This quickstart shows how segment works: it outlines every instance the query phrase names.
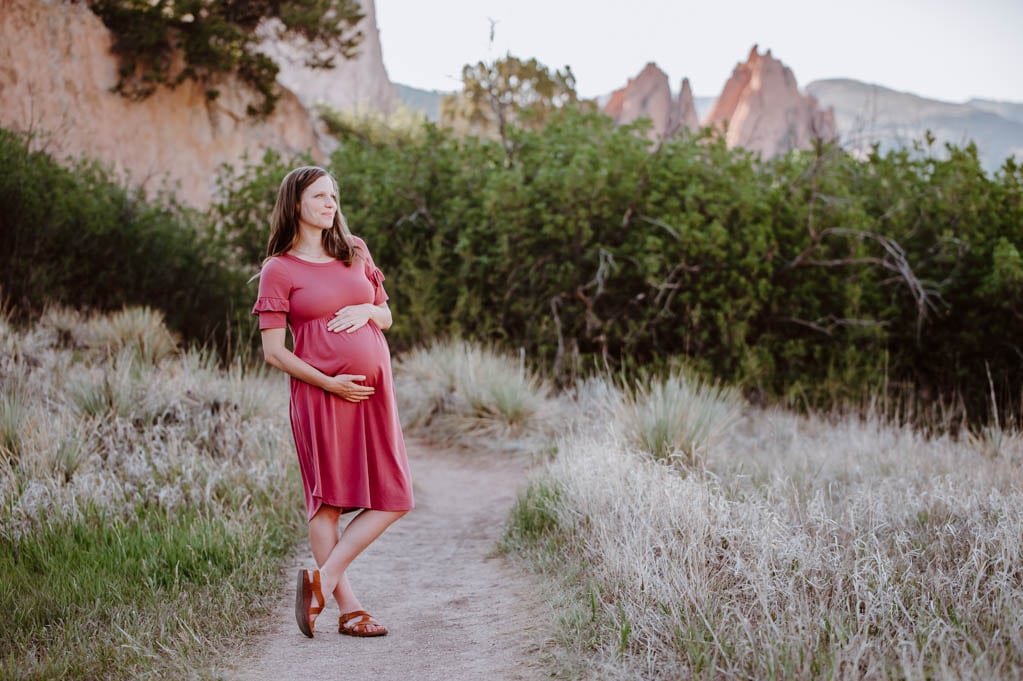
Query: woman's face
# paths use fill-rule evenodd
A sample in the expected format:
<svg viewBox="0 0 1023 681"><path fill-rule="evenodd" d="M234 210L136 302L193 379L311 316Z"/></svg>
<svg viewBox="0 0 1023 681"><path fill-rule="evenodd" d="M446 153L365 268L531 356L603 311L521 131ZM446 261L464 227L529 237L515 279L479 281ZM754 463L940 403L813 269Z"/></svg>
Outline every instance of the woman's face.
<svg viewBox="0 0 1023 681"><path fill-rule="evenodd" d="M334 184L329 176L325 175L318 178L303 191L300 199L299 212L299 223L319 229L331 229L338 206L337 196L334 190Z"/></svg>

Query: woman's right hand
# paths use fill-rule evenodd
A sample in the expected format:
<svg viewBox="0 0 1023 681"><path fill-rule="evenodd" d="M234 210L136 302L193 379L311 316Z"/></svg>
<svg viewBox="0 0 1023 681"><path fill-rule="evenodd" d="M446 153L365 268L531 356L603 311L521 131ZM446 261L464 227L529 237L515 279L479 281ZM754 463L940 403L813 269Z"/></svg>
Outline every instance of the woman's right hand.
<svg viewBox="0 0 1023 681"><path fill-rule="evenodd" d="M333 377L329 377L323 386L326 391L350 402L360 402L370 398L375 392L375 387L362 385L358 381L363 381L367 378L363 375L352 375L340 374Z"/></svg>

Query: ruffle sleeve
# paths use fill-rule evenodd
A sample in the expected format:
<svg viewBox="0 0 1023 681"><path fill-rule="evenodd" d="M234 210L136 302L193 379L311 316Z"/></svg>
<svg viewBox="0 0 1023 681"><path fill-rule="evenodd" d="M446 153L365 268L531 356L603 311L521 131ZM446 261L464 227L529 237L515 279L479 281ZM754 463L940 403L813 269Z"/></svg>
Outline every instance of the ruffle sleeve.
<svg viewBox="0 0 1023 681"><path fill-rule="evenodd" d="M290 311L290 301L286 299L282 299L273 297L261 297L257 299L252 311L254 315L264 312L284 312L286 313Z"/></svg>
<svg viewBox="0 0 1023 681"><path fill-rule="evenodd" d="M290 309L291 280L284 268L274 258L264 264L260 274L258 297L251 312L259 316L260 330L283 328L287 327L287 315Z"/></svg>
<svg viewBox="0 0 1023 681"><path fill-rule="evenodd" d="M374 305L380 305L389 300L389 296L383 286L383 282L385 278L381 270L373 264L372 260L369 260L366 265L366 274L373 285L374 289Z"/></svg>
<svg viewBox="0 0 1023 681"><path fill-rule="evenodd" d="M373 285L374 291L374 296L373 305L380 305L389 300L389 296L383 286L383 282L385 278L383 273L375 264L371 254L364 240L359 237L353 236L353 240L361 251L365 264L365 272L367 277Z"/></svg>

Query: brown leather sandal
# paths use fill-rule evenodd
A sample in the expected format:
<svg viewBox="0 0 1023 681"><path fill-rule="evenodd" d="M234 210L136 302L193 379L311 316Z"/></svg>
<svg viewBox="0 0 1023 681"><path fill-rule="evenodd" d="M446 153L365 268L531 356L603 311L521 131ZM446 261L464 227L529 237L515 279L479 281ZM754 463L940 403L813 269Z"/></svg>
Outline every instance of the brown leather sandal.
<svg viewBox="0 0 1023 681"><path fill-rule="evenodd" d="M374 621L374 617L364 610L358 610L344 614L339 617L339 633L352 636L361 637L369 637L382 636L388 634L387 628ZM350 622L355 618L356 622ZM370 627L376 627L372 630Z"/></svg>
<svg viewBox="0 0 1023 681"><path fill-rule="evenodd" d="M312 638L313 634L314 624L316 617L325 608L325 600L321 590L319 570L300 569L298 573L298 579L296 591L296 602L295 611L297 624L301 632L306 636ZM314 597L317 604L313 605Z"/></svg>

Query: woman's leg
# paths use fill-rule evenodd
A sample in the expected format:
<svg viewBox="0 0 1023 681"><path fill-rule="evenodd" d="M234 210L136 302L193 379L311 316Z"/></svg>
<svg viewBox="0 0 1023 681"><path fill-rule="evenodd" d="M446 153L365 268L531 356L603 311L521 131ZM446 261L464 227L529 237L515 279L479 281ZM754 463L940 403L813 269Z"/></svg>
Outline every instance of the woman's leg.
<svg viewBox="0 0 1023 681"><path fill-rule="evenodd" d="M318 566L322 566L327 560L338 542L338 521L341 515L341 509L336 507L323 505L309 522L309 532L311 549L315 560ZM346 574L343 574L334 591L333 595L340 608L344 603L354 601L354 596Z"/></svg>
<svg viewBox="0 0 1023 681"><path fill-rule="evenodd" d="M326 560L322 561L320 557L316 556L317 561L320 565L321 583L325 591L332 588L342 613L362 609L347 579L346 570L359 554L381 535L391 524L403 516L407 511L383 511L367 509L360 512L348 523Z"/></svg>
<svg viewBox="0 0 1023 681"><path fill-rule="evenodd" d="M346 571L351 562L395 521L404 515L405 511L390 512L365 509L349 522L338 540L337 527L342 509L323 505L309 522L310 541L315 560L320 567L321 583L325 594L331 589L342 613L362 609L347 577Z"/></svg>

